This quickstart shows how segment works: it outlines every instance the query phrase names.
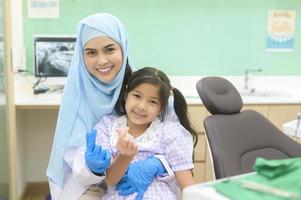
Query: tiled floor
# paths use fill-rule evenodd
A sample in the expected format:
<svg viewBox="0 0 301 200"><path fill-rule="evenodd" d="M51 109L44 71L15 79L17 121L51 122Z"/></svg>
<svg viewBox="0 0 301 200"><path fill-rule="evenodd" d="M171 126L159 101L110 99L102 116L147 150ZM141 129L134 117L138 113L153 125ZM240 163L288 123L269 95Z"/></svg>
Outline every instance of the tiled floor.
<svg viewBox="0 0 301 200"><path fill-rule="evenodd" d="M23 200L45 200L47 195L49 191L48 183L46 182L43 182L39 183L32 183L28 184L28 185L25 197L24 196Z"/></svg>
<svg viewBox="0 0 301 200"><path fill-rule="evenodd" d="M36 194L32 195L28 195L22 200L45 200L46 198L46 194Z"/></svg>

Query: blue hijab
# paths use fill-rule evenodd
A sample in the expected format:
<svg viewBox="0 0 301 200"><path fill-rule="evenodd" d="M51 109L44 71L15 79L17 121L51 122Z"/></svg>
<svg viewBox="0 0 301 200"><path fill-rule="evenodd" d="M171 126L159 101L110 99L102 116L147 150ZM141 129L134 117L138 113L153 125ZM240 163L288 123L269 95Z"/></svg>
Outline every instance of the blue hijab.
<svg viewBox="0 0 301 200"><path fill-rule="evenodd" d="M130 60L128 56L128 44L126 31L122 23L115 17L109 14L102 13L89 16L81 20L77 27L77 39L75 49L61 101L52 149L47 171L47 175L53 182L62 187L64 183L63 176L64 178L64 153L67 148L82 146L86 146L85 135L100 119L105 114L109 114L114 112L114 107L119 95L121 89L127 63L131 66ZM119 44L122 50L123 56L122 66L115 79L108 83L103 83L89 73L86 69L83 58L83 49L86 42L91 39L100 36L105 36L109 37Z"/></svg>

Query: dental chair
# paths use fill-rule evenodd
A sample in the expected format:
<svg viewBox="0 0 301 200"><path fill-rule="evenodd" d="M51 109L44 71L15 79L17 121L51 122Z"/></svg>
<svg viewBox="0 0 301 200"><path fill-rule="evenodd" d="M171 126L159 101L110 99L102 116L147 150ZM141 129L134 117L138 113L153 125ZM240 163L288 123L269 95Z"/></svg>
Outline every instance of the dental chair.
<svg viewBox="0 0 301 200"><path fill-rule="evenodd" d="M283 159L301 156L301 145L286 135L258 112L251 110L240 111L243 105L242 99L239 93L232 83L225 79L220 77L207 77L197 81L196 88L198 93L205 107L212 115L207 117L203 122L208 143L212 158L215 178L217 179L245 173L253 171L252 167L257 157L262 157L268 159Z"/></svg>

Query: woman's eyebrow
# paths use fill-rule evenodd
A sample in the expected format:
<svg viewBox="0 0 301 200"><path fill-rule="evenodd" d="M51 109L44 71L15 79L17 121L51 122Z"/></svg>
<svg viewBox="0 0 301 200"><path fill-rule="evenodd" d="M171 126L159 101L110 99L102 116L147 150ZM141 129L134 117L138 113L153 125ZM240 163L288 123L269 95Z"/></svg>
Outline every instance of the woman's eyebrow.
<svg viewBox="0 0 301 200"><path fill-rule="evenodd" d="M116 45L112 43L113 44L109 44L105 46L103 47L106 48L111 47Z"/></svg>
<svg viewBox="0 0 301 200"><path fill-rule="evenodd" d="M114 47L116 45L114 44L109 44L103 47L104 48ZM90 48L88 47L84 49L85 51L96 50L95 48Z"/></svg>
<svg viewBox="0 0 301 200"><path fill-rule="evenodd" d="M96 50L93 48L86 48L83 50L87 51Z"/></svg>

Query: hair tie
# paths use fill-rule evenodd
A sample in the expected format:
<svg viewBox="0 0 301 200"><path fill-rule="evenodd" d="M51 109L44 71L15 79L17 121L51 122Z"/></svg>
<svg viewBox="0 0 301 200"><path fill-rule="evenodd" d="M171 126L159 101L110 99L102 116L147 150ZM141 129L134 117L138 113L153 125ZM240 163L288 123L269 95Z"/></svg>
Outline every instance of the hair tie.
<svg viewBox="0 0 301 200"><path fill-rule="evenodd" d="M174 91L174 87L170 86L171 90L170 88L170 95L174 96L172 95L174 95L173 89Z"/></svg>

